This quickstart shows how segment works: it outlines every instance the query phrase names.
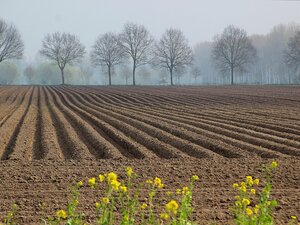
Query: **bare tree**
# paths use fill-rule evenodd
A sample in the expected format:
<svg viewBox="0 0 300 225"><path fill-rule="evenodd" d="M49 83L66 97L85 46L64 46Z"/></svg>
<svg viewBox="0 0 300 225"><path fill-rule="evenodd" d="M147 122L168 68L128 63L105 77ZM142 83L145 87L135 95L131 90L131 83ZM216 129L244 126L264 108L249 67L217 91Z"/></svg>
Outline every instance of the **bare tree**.
<svg viewBox="0 0 300 225"><path fill-rule="evenodd" d="M194 79L194 83L196 84L197 78L201 76L201 69L200 71L199 67L195 66L193 66L191 72L192 78Z"/></svg>
<svg viewBox="0 0 300 225"><path fill-rule="evenodd" d="M296 71L299 69L300 69L300 31L299 31L292 37L291 37L288 43L287 49L284 52L284 57L285 63Z"/></svg>
<svg viewBox="0 0 300 225"><path fill-rule="evenodd" d="M85 48L80 42L76 35L65 33L61 33L57 32L53 34L48 34L45 38L42 43L42 48L40 51L41 54L52 60L56 62L60 70L61 70L62 84L64 84L64 69L67 64L71 65L76 62L80 62L85 53Z"/></svg>
<svg viewBox="0 0 300 225"><path fill-rule="evenodd" d="M91 58L92 62L94 65L107 66L107 70L109 79L109 85L111 85L112 84L111 79L111 71L112 67L116 65L121 63L124 56L124 53L121 47L120 43L120 39L118 35L111 33L106 33L97 39L94 45L93 44L93 49L91 53Z"/></svg>
<svg viewBox="0 0 300 225"><path fill-rule="evenodd" d="M192 63L192 51L188 44L188 42L181 31L177 29L171 29L166 30L159 42L155 45L155 49L154 53L156 57L155 64L156 64L164 68L167 68L170 74L170 80L172 86L173 84L173 74L174 70L179 70Z"/></svg>
<svg viewBox="0 0 300 225"><path fill-rule="evenodd" d="M132 60L133 64L133 68L132 72L133 78L133 85L135 85L136 84L135 77L136 68L146 64L150 62L149 57L152 50L153 39L150 34L148 30L142 25L138 25L133 23L128 23L124 25L124 27L123 31L120 36L120 37L122 48L125 54L129 56Z"/></svg>
<svg viewBox="0 0 300 225"><path fill-rule="evenodd" d="M14 58L19 59L22 57L24 49L24 45L20 35L17 29L12 25L8 25L4 20L0 19L0 62L1 62L8 59L12 59Z"/></svg>
<svg viewBox="0 0 300 225"><path fill-rule="evenodd" d="M249 39L245 30L231 26L226 27L221 35L216 35L214 43L212 53L212 58L214 62L216 67L223 73L230 71L231 77L231 84L234 84L234 74L235 70L239 70L241 72L245 72L248 65L254 63L256 56L256 50L253 46L251 40Z"/></svg>

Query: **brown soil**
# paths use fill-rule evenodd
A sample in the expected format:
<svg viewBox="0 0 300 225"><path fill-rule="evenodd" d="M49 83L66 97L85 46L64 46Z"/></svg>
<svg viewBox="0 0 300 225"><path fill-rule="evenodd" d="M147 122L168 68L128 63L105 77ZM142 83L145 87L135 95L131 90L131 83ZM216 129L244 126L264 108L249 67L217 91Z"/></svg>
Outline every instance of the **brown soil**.
<svg viewBox="0 0 300 225"><path fill-rule="evenodd" d="M231 218L228 209L233 202L234 192L231 187L232 183L240 181L245 175L262 176L261 164L276 159L279 163L279 169L274 178L274 197L278 199L279 205L274 212L278 224L286 224L291 214L300 217L300 87L295 86L261 87L135 87L77 87L59 86L55 87L35 86L0 86L0 217L4 216L15 201L20 208L16 218L20 224L38 224L42 214L39 204L46 203L45 212L51 214L66 204L69 185L78 180L85 180L102 172L112 171L121 172L130 164L141 176L141 180L156 176L164 178L167 189L175 189L195 173L202 177L196 189L194 198L195 218L201 224L227 224ZM96 200L88 188L84 186L83 190L85 197L80 207L92 221L94 215L93 207Z"/></svg>

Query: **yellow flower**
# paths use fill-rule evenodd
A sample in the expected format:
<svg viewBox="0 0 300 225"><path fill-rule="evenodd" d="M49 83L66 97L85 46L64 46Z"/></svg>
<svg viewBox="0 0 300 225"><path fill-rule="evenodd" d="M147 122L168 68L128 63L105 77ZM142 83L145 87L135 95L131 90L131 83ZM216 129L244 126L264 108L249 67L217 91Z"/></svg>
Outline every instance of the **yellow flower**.
<svg viewBox="0 0 300 225"><path fill-rule="evenodd" d="M77 184L78 188L79 187L83 186L83 182L81 181L80 180Z"/></svg>
<svg viewBox="0 0 300 225"><path fill-rule="evenodd" d="M277 167L278 165L279 164L275 161L273 161L270 166L272 169Z"/></svg>
<svg viewBox="0 0 300 225"><path fill-rule="evenodd" d="M107 174L107 179L108 183L112 183L110 182L115 181L117 180L117 176L114 172L110 172L112 173Z"/></svg>
<svg viewBox="0 0 300 225"><path fill-rule="evenodd" d="M125 186L121 186L119 187L122 192L126 193L127 191L127 187Z"/></svg>
<svg viewBox="0 0 300 225"><path fill-rule="evenodd" d="M250 188L253 184L253 180L251 176L247 176L246 179L247 184L249 184Z"/></svg>
<svg viewBox="0 0 300 225"><path fill-rule="evenodd" d="M171 200L170 202L165 205L167 206L165 206L167 211L174 213L172 214L177 214L177 210L179 206L178 207L178 203L174 200Z"/></svg>
<svg viewBox="0 0 300 225"><path fill-rule="evenodd" d="M57 219L58 218L66 219L67 218L67 214L64 210L60 210L56 212Z"/></svg>
<svg viewBox="0 0 300 225"><path fill-rule="evenodd" d="M241 182L241 187L246 187L247 186L245 182Z"/></svg>
<svg viewBox="0 0 300 225"><path fill-rule="evenodd" d="M113 189L113 190L118 191L119 190L120 182L119 182L116 180L112 180L110 184Z"/></svg>
<svg viewBox="0 0 300 225"><path fill-rule="evenodd" d="M296 220L298 218L295 216L291 216L291 219Z"/></svg>
<svg viewBox="0 0 300 225"><path fill-rule="evenodd" d="M96 202L95 205L97 209L99 209L101 205L99 202Z"/></svg>
<svg viewBox="0 0 300 225"><path fill-rule="evenodd" d="M180 195L182 193L181 190L182 189L177 189L176 192L176 194Z"/></svg>
<svg viewBox="0 0 300 225"><path fill-rule="evenodd" d="M145 209L146 209L148 205L145 203L144 203L139 207L144 210Z"/></svg>
<svg viewBox="0 0 300 225"><path fill-rule="evenodd" d="M247 190L245 186L242 186L238 189L241 191L246 192Z"/></svg>
<svg viewBox="0 0 300 225"><path fill-rule="evenodd" d="M126 172L129 178L130 176L131 178L132 172L133 174L133 169L130 167L126 167Z"/></svg>
<svg viewBox="0 0 300 225"><path fill-rule="evenodd" d="M250 204L250 200L246 198L244 198L243 197L242 202L244 205L249 205Z"/></svg>
<svg viewBox="0 0 300 225"><path fill-rule="evenodd" d="M198 181L199 179L200 178L196 175L193 175L192 177L192 181Z"/></svg>
<svg viewBox="0 0 300 225"><path fill-rule="evenodd" d="M256 179L252 182L256 185L260 184L259 183L259 179Z"/></svg>
<svg viewBox="0 0 300 225"><path fill-rule="evenodd" d="M164 214L160 214L160 218L166 220L167 220L171 217L166 213L162 213Z"/></svg>
<svg viewBox="0 0 300 225"><path fill-rule="evenodd" d="M94 176L92 179L91 177L88 181L89 184L91 188L94 188L96 183L96 179Z"/></svg>
<svg viewBox="0 0 300 225"><path fill-rule="evenodd" d="M158 187L157 185L158 189L162 189L164 186L164 184L161 183L160 185L159 183Z"/></svg>
<svg viewBox="0 0 300 225"><path fill-rule="evenodd" d="M246 214L249 216L251 216L253 213L253 211L249 208L247 206L246 210Z"/></svg>
<svg viewBox="0 0 300 225"><path fill-rule="evenodd" d="M189 189L188 187L183 187L182 190L183 195L184 194L188 193Z"/></svg>
<svg viewBox="0 0 300 225"><path fill-rule="evenodd" d="M246 180L248 184L250 180L251 182L253 180L252 176L246 176Z"/></svg>
<svg viewBox="0 0 300 225"><path fill-rule="evenodd" d="M183 195L187 195L186 196L191 194L191 191L188 189L183 189L182 192Z"/></svg>
<svg viewBox="0 0 300 225"><path fill-rule="evenodd" d="M238 188L240 186L236 183L235 183L231 186L234 188Z"/></svg>
<svg viewBox="0 0 300 225"><path fill-rule="evenodd" d="M105 176L101 174L99 176L99 181L102 182L105 180Z"/></svg>
<svg viewBox="0 0 300 225"><path fill-rule="evenodd" d="M252 194L256 194L256 190L255 189L251 189L250 191Z"/></svg>
<svg viewBox="0 0 300 225"><path fill-rule="evenodd" d="M109 198L105 197L103 199L102 197L102 202L106 205L110 202Z"/></svg>
<svg viewBox="0 0 300 225"><path fill-rule="evenodd" d="M154 180L154 184L157 186L159 186L162 182L160 178L156 177Z"/></svg>

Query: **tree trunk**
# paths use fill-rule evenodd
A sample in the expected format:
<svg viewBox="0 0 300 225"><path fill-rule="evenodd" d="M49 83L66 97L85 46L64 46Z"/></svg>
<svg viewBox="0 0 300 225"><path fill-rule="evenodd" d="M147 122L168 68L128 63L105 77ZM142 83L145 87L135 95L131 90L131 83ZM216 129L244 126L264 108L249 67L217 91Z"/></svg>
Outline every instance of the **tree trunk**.
<svg viewBox="0 0 300 225"><path fill-rule="evenodd" d="M234 83L234 69L232 65L231 67L231 85L235 84Z"/></svg>
<svg viewBox="0 0 300 225"><path fill-rule="evenodd" d="M135 86L136 85L135 78L136 64L135 60L133 63L133 86Z"/></svg>
<svg viewBox="0 0 300 225"><path fill-rule="evenodd" d="M64 68L61 68L61 74L62 80L62 84L63 86L65 82L64 79Z"/></svg>
<svg viewBox="0 0 300 225"><path fill-rule="evenodd" d="M170 78L171 86L173 86L173 70L171 69L169 69L170 73Z"/></svg>
<svg viewBox="0 0 300 225"><path fill-rule="evenodd" d="M109 84L111 87L111 66L108 66L108 70L109 80Z"/></svg>

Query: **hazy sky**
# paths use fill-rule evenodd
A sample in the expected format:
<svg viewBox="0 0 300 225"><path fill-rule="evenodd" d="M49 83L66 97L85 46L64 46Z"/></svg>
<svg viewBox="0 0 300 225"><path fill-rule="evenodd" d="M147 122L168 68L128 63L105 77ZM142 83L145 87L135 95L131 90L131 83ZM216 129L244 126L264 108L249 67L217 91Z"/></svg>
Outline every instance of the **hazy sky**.
<svg viewBox="0 0 300 225"><path fill-rule="evenodd" d="M45 34L57 31L64 31L77 34L86 46L88 51L95 40L97 36L108 31L117 32L121 31L122 27L125 22L134 22L143 24L148 28L155 38L159 38L166 28L172 27L179 28L184 32L192 45L204 41L210 41L216 33L220 33L227 24L233 24L243 28L250 34L263 34L268 32L275 25L281 23L300 22L300 1L250 0L105 0L0 0L0 17L6 21L14 23L19 30L25 43L25 56L29 59L35 56L41 46L41 42Z"/></svg>

